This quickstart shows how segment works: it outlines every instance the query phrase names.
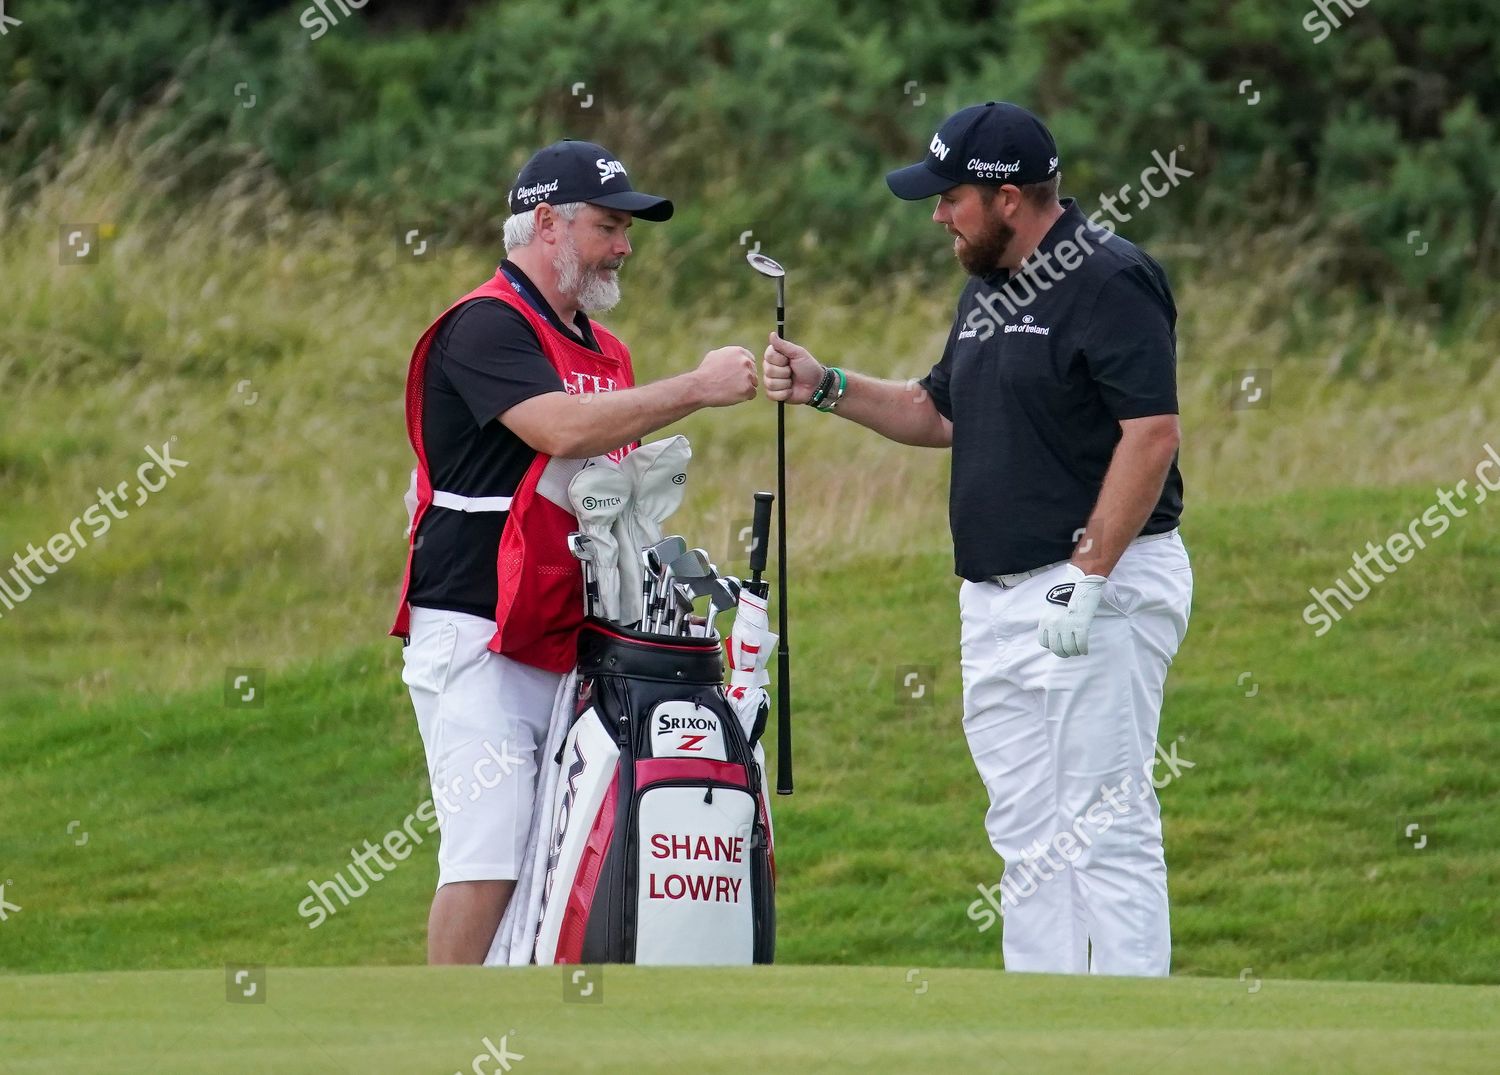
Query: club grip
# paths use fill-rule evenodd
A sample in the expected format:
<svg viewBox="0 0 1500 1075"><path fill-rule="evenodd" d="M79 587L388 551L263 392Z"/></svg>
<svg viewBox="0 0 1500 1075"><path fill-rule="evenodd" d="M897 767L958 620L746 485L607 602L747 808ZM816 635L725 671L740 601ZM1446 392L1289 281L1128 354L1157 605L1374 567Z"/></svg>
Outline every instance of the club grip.
<svg viewBox="0 0 1500 1075"><path fill-rule="evenodd" d="M789 654L784 648L779 652L778 681L778 704L777 709L778 733L777 795L793 795L792 729Z"/></svg>
<svg viewBox="0 0 1500 1075"><path fill-rule="evenodd" d="M750 556L750 567L753 575L758 576L766 571L770 538L770 528L774 494L762 491L754 494L755 505L752 528L752 544Z"/></svg>

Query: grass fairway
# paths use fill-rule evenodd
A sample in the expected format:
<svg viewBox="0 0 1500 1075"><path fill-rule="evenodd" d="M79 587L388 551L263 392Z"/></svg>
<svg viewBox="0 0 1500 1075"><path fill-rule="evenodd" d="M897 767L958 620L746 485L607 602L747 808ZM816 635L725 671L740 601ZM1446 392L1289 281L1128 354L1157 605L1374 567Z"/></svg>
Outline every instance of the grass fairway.
<svg viewBox="0 0 1500 1075"><path fill-rule="evenodd" d="M985 971L820 967L669 969L592 967L599 1004L575 999L564 967L495 971L413 968L269 969L259 990L263 1003L227 1003L225 973L212 971L55 975L0 978L0 1066L9 1073L93 1070L102 1059L118 1072L467 1072L488 1039L509 1052L511 1068L521 1072L933 1072L937 1071L1282 1072L1489 1072L1500 1043L1500 988L1210 979L1141 980L1009 975ZM492 1057L477 1070L502 1071Z"/></svg>
<svg viewBox="0 0 1500 1075"><path fill-rule="evenodd" d="M1287 497L1253 506L1199 508L1186 534L1199 581L1192 626L1169 682L1161 736L1191 766L1162 791L1173 902L1174 973L1233 979L1248 967L1256 977L1495 984L1500 963L1500 864L1489 810L1500 782L1500 726L1491 718L1498 682L1493 662L1457 657L1494 648L1493 596L1500 591L1500 541L1483 516L1462 520L1320 640L1299 618L1308 585L1325 586L1364 540L1400 525L1430 495L1420 487ZM19 910L0 926L0 969L29 972L209 968L234 960L288 967L421 963L435 840L315 930L297 913L310 882L348 873L351 849L399 827L426 794L421 749L398 670L399 644L385 640L272 672L258 707L228 705L216 661L250 663L209 649L197 654L203 688L157 695L142 690L82 703L65 690L21 696L0 724L0 881ZM953 578L946 549L803 570L796 589L799 792L774 802L780 869L778 963L998 968L998 929L981 932L965 910L1000 870L983 832L984 797L960 731ZM928 688L918 704L899 698L906 669L920 669ZM1418 823L1424 838L1403 839L1405 825Z"/></svg>
<svg viewBox="0 0 1500 1075"><path fill-rule="evenodd" d="M1177 979L1153 982L1001 976L998 929L981 930L966 909L1001 868L983 833L984 795L962 736L955 589L945 514L947 455L895 446L799 407L788 418L798 794L776 801L779 966L739 971L606 969L603 1004L564 1003L562 970L428 971L421 963L436 844L432 838L316 929L298 913L311 884L349 875L352 850L401 827L429 792L397 643L385 637L404 549L401 383L412 338L441 306L489 274L492 251L466 250L415 265L378 230L288 217L269 230L227 228L218 202L161 221L140 208L142 185L106 168L51 187L0 246L12 317L0 326L0 557L45 544L163 443L191 465L0 616L0 980L0 1072L469 1071L485 1036L523 1055L518 1071L1317 1071L1493 1071L1500 1017L1500 863L1492 805L1499 800L1500 496L1471 508L1320 638L1301 618L1310 587L1328 588L1367 544L1400 530L1477 465L1500 429L1500 312L1488 306L1451 332L1326 301L1308 265L1230 261L1180 291L1186 540L1196 569L1193 623L1169 678L1159 741L1188 766L1162 790ZM899 280L866 296L809 280L795 310L797 333L824 358L899 379L928 369L951 319L951 293L917 294ZM693 439L695 486L673 525L730 571L752 492L772 480L774 409L760 404L693 416L672 429ZM611 325L634 345L642 380L682 370L710 346L765 338L767 302L694 300L664 317L646 272ZM123 236L92 267L37 270L32 253L56 242L58 220L117 220ZM225 963L269 964L263 1004L226 1004ZM1275 393L1266 409L1233 410L1226 391L1243 371L1275 368Z"/></svg>

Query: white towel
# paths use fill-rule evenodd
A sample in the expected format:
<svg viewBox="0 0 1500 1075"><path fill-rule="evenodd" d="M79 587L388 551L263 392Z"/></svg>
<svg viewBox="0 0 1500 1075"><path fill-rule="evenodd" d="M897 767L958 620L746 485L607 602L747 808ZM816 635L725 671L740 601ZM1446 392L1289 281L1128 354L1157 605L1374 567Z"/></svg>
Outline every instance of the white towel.
<svg viewBox="0 0 1500 1075"><path fill-rule="evenodd" d="M538 783L531 823L515 891L495 935L485 966L525 965L532 962L544 888L550 838L552 833L553 807L561 770L554 760L561 749L574 715L579 677L576 671L564 677L555 697L546 741L538 758Z"/></svg>

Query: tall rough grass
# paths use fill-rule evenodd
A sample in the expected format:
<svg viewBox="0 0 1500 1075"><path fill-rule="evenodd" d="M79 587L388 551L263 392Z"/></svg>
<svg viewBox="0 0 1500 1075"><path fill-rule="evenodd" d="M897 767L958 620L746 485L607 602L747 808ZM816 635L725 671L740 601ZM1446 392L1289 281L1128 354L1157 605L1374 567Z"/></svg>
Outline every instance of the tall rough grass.
<svg viewBox="0 0 1500 1075"><path fill-rule="evenodd" d="M27 199L0 192L0 265L7 315L0 325L0 554L46 542L169 436L189 468L0 621L0 668L8 690L69 688L85 699L123 685L170 690L211 679L229 666L277 667L380 637L391 613L403 555L402 493L411 461L402 423L402 385L410 346L435 313L490 273L501 251L456 242L416 260L384 221L297 213L253 159L208 197L185 206L171 198L177 146L124 132L89 139L50 175L26 177ZM1181 393L1190 544L1193 510L1215 502L1262 500L1285 491L1396 483L1447 483L1467 473L1497 429L1499 319L1492 301L1446 323L1413 321L1328 290L1321 281L1334 253L1310 233L1239 235L1161 254L1178 283ZM834 418L803 410L788 415L793 569L946 546L946 453L897 447ZM745 285L742 248L724 249L721 276L669 295L658 284L671 270L645 224L634 231L639 253L625 271L625 302L604 319L633 346L639 377L647 380L689 368L707 348L735 341L760 351L772 322L772 295ZM799 272L790 264L789 333L825 359L890 377L920 376L939 354L960 280L938 294L894 277L866 291ZM692 493L675 525L724 561L753 492L774 482L774 409L764 401L694 416L680 425L696 448ZM105 237L96 264L65 264L59 242L63 225L96 223ZM1238 370L1271 370L1267 408L1235 411L1229 401Z"/></svg>

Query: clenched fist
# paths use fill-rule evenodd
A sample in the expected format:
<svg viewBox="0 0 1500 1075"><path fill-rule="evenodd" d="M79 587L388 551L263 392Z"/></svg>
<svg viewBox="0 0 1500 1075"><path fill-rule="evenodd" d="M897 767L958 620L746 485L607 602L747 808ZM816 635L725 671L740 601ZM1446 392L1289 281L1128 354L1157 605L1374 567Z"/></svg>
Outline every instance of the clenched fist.
<svg viewBox="0 0 1500 1075"><path fill-rule="evenodd" d="M809 403L824 374L824 367L805 348L785 340L773 332L763 357L763 366L767 395L774 401L796 404Z"/></svg>
<svg viewBox="0 0 1500 1075"><path fill-rule="evenodd" d="M726 407L755 398L758 382L754 356L748 349L738 346L727 346L710 351L705 355L696 372L702 394L703 405L709 407Z"/></svg>

